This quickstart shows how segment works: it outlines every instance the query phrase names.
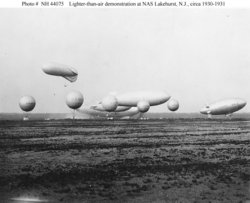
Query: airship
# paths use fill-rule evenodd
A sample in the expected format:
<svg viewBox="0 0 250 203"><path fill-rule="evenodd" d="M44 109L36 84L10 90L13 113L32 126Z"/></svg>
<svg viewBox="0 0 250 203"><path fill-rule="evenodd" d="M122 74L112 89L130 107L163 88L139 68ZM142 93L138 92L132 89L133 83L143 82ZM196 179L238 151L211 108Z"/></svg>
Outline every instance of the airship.
<svg viewBox="0 0 250 203"><path fill-rule="evenodd" d="M125 111L119 112L114 112L100 111L94 110L94 109L90 107L90 108L81 109L77 109L77 112L90 116L92 118L97 118L114 119L128 119L132 118L140 113L137 107L132 107L129 109Z"/></svg>
<svg viewBox="0 0 250 203"><path fill-rule="evenodd" d="M234 98L235 99L227 99L212 103L212 104L207 105L203 108L200 111L201 114L205 114L211 117L211 115L230 115L235 112L240 110L241 109L245 106L246 106L247 102L246 101L242 99L238 99Z"/></svg>
<svg viewBox="0 0 250 203"><path fill-rule="evenodd" d="M83 109L79 109L78 112L89 115L92 117L102 118L100 117L113 118L132 118L137 114L142 118L143 113L147 112L150 108L152 106L160 105L166 102L170 99L170 95L162 91L138 91L134 92L130 92L122 94L111 93L100 101L97 105L93 105L88 108ZM172 99L168 105L169 111L175 111L179 108L179 104L177 100Z"/></svg>
<svg viewBox="0 0 250 203"><path fill-rule="evenodd" d="M62 77L66 79L71 82L75 82L77 79L78 74L77 70L67 65L60 64L56 63L47 63L49 64L45 64L42 68L43 72L49 75L58 76Z"/></svg>
<svg viewBox="0 0 250 203"><path fill-rule="evenodd" d="M12 202L16 201L14 202L25 203L40 203L44 202L42 203L46 202L50 202L48 200L44 200L37 198L22 197L17 197L19 198L10 198L11 202Z"/></svg>
<svg viewBox="0 0 250 203"><path fill-rule="evenodd" d="M94 105L90 106L90 109L93 109L97 111L106 111L103 107L101 103L96 104L98 105ZM131 107L127 106L117 106L115 110L113 111L116 112L121 112L129 110Z"/></svg>
<svg viewBox="0 0 250 203"><path fill-rule="evenodd" d="M154 106L159 105L164 103L170 99L170 95L169 95L162 91L139 91L137 92L130 92L122 94L114 95L109 95L102 100L101 102L103 109L104 109L109 112L115 111L118 106L137 107L140 112L143 113L147 112L149 110L150 106Z"/></svg>

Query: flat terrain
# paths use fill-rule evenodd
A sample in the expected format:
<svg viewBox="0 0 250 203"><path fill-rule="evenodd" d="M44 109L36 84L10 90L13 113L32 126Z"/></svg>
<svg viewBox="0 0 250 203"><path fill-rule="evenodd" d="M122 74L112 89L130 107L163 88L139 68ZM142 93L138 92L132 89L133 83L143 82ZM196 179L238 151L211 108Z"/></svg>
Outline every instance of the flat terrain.
<svg viewBox="0 0 250 203"><path fill-rule="evenodd" d="M37 198L51 202L180 202L249 202L250 198L250 119L212 119L189 118L185 119L137 120L108 121L104 120L75 120L25 121L0 121L0 202L16 202L10 198L27 197Z"/></svg>

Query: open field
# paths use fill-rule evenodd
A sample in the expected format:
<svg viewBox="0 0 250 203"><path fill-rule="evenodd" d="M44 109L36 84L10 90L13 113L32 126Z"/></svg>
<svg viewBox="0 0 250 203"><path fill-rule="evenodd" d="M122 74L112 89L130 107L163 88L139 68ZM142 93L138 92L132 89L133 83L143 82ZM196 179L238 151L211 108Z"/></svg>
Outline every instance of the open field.
<svg viewBox="0 0 250 203"><path fill-rule="evenodd" d="M35 197L52 202L182 202L248 202L250 198L250 118L218 119L184 118L186 119L140 120L122 120L118 121L94 120L81 120L19 121L0 121L0 196L3 202L14 202L10 198L21 197Z"/></svg>

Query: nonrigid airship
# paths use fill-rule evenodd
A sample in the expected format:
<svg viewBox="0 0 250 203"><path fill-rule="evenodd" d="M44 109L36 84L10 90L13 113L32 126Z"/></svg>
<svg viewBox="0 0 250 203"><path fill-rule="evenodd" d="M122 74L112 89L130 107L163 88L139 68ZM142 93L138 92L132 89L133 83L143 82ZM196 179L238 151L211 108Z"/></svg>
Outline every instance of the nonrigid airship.
<svg viewBox="0 0 250 203"><path fill-rule="evenodd" d="M235 99L227 99L212 103L208 105L207 105L203 108L200 111L201 114L205 114L211 117L211 115L222 115L231 116L232 114L233 113L240 110L241 109L245 106L246 106L247 102L246 101L242 99L238 99L234 98Z"/></svg>
<svg viewBox="0 0 250 203"><path fill-rule="evenodd" d="M75 82L77 80L78 74L77 70L67 65L60 64L52 62L52 63L45 64L42 68L43 72L49 75L58 76L60 76L66 79L71 82Z"/></svg>
<svg viewBox="0 0 250 203"><path fill-rule="evenodd" d="M125 111L115 112L100 111L96 110L91 107L89 108L79 109L76 111L82 114L85 114L92 118L98 118L115 119L128 119L132 118L140 113L137 107L133 107Z"/></svg>
<svg viewBox="0 0 250 203"><path fill-rule="evenodd" d="M106 112L106 111L102 105L102 103L100 102L96 105L89 106L91 107L89 108L97 111ZM129 110L131 107L129 106L117 106L117 108L112 112L121 112Z"/></svg>
<svg viewBox="0 0 250 203"><path fill-rule="evenodd" d="M89 115L94 115L97 117L103 117L112 118L110 117L119 118L128 118L132 117L137 114L141 117L143 113L146 113L150 108L152 106L160 105L166 102L170 99L170 95L169 95L162 91L139 91L135 92L130 92L122 94L110 94L103 99L96 105L91 106L89 109L79 110L79 112L88 114ZM179 104L177 100L170 100L173 102L168 107L170 111L175 111L179 108Z"/></svg>
<svg viewBox="0 0 250 203"><path fill-rule="evenodd" d="M150 107L150 106L154 106L162 104L166 102L170 99L170 95L162 91L139 91L137 92L130 92L122 94L114 95L110 95L104 98L101 102L101 104L104 110L109 112L113 112L114 111L121 106L124 107L137 107L139 111L139 112L144 113L148 111Z"/></svg>

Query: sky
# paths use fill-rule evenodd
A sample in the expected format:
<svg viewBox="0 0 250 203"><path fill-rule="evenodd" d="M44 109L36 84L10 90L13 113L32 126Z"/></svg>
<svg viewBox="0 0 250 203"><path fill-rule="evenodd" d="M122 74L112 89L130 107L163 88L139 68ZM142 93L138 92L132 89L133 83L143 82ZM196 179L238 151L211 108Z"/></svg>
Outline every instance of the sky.
<svg viewBox="0 0 250 203"><path fill-rule="evenodd" d="M198 112L206 104L225 98L244 98L249 104L240 112L250 112L250 96L249 92L250 82L250 14L249 9L200 9L134 8L90 8L78 9L74 8L60 9L1 9L0 13L0 84L0 112L21 112L18 103L21 96L26 95L32 95L36 100L35 113L57 113L70 112L65 103L66 94L73 90L79 90L84 96L84 107L94 104L111 92L121 93L140 90L163 90L179 101L180 105L179 112ZM71 83L61 77L47 75L40 69L47 62L55 62L70 65L79 71L78 79L75 83ZM156 107L152 107L150 112L169 112L166 104Z"/></svg>

